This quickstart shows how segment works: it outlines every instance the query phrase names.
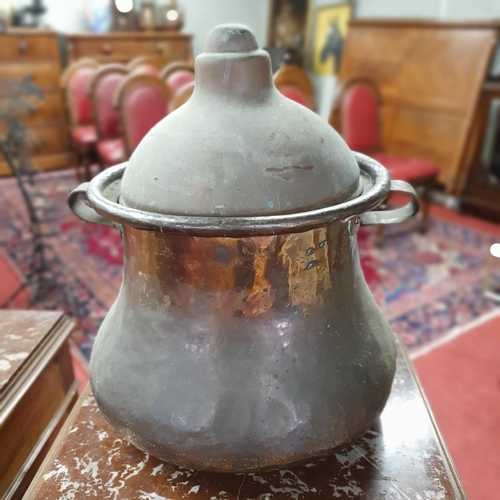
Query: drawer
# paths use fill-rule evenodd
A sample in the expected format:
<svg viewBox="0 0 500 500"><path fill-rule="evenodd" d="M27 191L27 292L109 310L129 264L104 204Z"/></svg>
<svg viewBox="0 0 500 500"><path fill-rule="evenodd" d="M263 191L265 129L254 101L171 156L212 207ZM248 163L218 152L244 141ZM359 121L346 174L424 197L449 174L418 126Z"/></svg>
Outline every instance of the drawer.
<svg viewBox="0 0 500 500"><path fill-rule="evenodd" d="M28 124L35 123L48 122L65 119L65 112L62 94L59 90L45 93L42 100L31 98L26 99L33 104L37 108L33 111L27 111L25 115L24 119ZM5 100L1 99L0 102L0 109L4 108L5 104Z"/></svg>
<svg viewBox="0 0 500 500"><path fill-rule="evenodd" d="M145 55L147 54L160 56L167 61L181 61L189 59L189 52L190 48L189 44L181 40L177 41L168 40L167 38L162 40L142 40L137 42L137 49L138 55Z"/></svg>
<svg viewBox="0 0 500 500"><path fill-rule="evenodd" d="M71 40L69 43L69 49L72 59L76 59L84 57L91 57L110 56L127 54L129 58L134 58L136 49L134 40L117 40L101 38L99 39L85 39Z"/></svg>
<svg viewBox="0 0 500 500"><path fill-rule="evenodd" d="M57 41L54 36L32 35L25 36L21 35L8 35L4 36L0 35L0 59L10 61L34 60L41 59L48 59L50 58L58 60L58 50Z"/></svg>
<svg viewBox="0 0 500 500"><path fill-rule="evenodd" d="M43 91L51 90L56 91L59 87L59 76L58 67L52 62L34 62L30 63L22 63L0 64L0 79L9 80L20 80L28 74L31 78L33 83Z"/></svg>
<svg viewBox="0 0 500 500"><path fill-rule="evenodd" d="M68 132L62 123L55 123L53 124L43 124L30 126L28 129L33 135L36 142L30 147L32 156L38 156L51 155L64 152L69 148L69 143Z"/></svg>
<svg viewBox="0 0 500 500"><path fill-rule="evenodd" d="M32 158L33 157L51 155L66 152L69 148L69 141L68 132L62 122L56 122L54 123L50 123L30 124L27 128L33 139L33 143L30 148ZM0 139L4 139L5 135L5 126L0 126ZM0 156L0 161L4 159Z"/></svg>

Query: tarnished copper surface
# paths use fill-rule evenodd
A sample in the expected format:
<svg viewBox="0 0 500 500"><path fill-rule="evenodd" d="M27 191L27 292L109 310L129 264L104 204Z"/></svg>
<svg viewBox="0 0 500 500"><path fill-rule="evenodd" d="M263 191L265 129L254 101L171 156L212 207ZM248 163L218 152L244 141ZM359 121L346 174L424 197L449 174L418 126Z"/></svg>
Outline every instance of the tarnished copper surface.
<svg viewBox="0 0 500 500"><path fill-rule="evenodd" d="M0 394L2 393L8 382L28 359L35 348L39 345L41 341L50 331L52 327L60 318L62 314L59 312L46 312L42 315L37 311L15 311L7 310L0 312Z"/></svg>
<svg viewBox="0 0 500 500"><path fill-rule="evenodd" d="M84 499L89 498L112 499L169 500L192 499L229 500L258 499L262 500L324 498L389 499L411 499L440 500L465 498L455 471L433 421L405 353L398 347L397 371L391 395L379 422L362 437L349 446L326 458L303 466L264 473L232 474L202 473L164 463L139 451L118 435L105 420L87 388L69 422L25 499Z"/></svg>

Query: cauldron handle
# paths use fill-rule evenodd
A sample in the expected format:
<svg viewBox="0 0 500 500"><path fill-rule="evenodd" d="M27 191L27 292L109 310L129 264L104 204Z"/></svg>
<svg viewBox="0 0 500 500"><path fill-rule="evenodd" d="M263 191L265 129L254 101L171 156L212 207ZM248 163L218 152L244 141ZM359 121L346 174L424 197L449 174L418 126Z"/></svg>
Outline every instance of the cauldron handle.
<svg viewBox="0 0 500 500"><path fill-rule="evenodd" d="M81 219L87 222L110 226L114 226L114 223L99 214L90 206L87 195L87 189L89 185L89 182L85 182L80 185L70 193L68 200L68 204L72 212Z"/></svg>
<svg viewBox="0 0 500 500"><path fill-rule="evenodd" d="M412 217L419 211L419 203L417 195L413 187L408 182L397 180L393 180L391 183L390 193L399 192L410 194L412 198L410 202L402 207L390 210L382 211L371 211L366 213L361 216L361 225L386 224L390 224L403 222Z"/></svg>

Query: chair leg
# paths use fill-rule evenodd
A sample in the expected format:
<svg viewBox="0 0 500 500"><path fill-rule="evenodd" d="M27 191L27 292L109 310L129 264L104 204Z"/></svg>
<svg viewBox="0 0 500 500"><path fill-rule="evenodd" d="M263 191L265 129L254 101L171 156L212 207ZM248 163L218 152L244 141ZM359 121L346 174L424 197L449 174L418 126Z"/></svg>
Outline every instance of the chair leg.
<svg viewBox="0 0 500 500"><path fill-rule="evenodd" d="M421 198L420 209L422 215L420 229L419 227L419 231L422 235L426 233L428 229L428 221L430 205L430 192L435 184L434 180L423 186Z"/></svg>
<svg viewBox="0 0 500 500"><path fill-rule="evenodd" d="M382 248L384 243L384 239L385 227L383 224L379 224L376 228L375 239L375 246L378 248Z"/></svg>

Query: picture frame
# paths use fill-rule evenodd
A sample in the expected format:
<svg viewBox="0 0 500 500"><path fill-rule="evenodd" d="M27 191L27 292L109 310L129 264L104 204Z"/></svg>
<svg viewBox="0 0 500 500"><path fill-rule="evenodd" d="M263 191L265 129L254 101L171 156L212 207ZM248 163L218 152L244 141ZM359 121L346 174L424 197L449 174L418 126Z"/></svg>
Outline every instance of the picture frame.
<svg viewBox="0 0 500 500"><path fill-rule="evenodd" d="M305 52L305 44L310 16L310 9L312 0L269 0L268 28L267 35L267 47L273 49L290 49L293 53L297 54L299 60L303 60Z"/></svg>
<svg viewBox="0 0 500 500"><path fill-rule="evenodd" d="M307 45L308 60L310 61L309 68L314 74L324 76L334 76L338 74L342 57L343 49L347 35L349 23L353 15L353 5L349 1L320 7L315 10Z"/></svg>

